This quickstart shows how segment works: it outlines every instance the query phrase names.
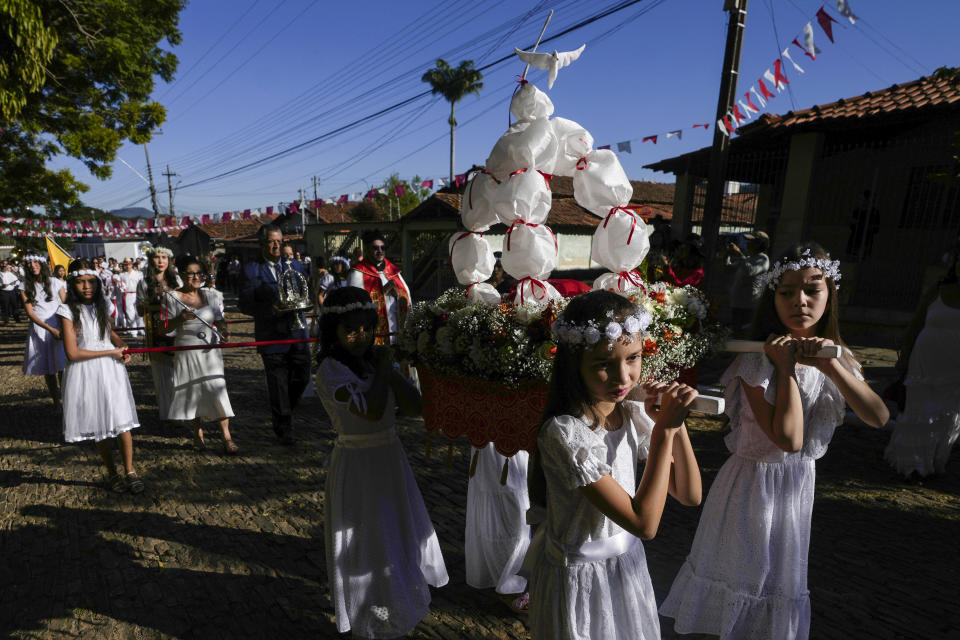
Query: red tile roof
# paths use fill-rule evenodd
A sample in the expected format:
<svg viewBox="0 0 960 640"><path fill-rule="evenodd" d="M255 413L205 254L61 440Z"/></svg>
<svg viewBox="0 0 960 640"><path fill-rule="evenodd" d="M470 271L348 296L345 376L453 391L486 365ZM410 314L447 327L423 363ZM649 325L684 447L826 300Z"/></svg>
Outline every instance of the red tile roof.
<svg viewBox="0 0 960 640"><path fill-rule="evenodd" d="M764 130L774 130L799 127L807 128L811 125L822 126L828 124L850 126L875 124L881 119L926 117L929 113L939 110L954 110L960 107L960 84L955 84L948 79L931 75L903 84L895 84L888 88L872 92L799 111L792 111L782 115L764 114L755 121L740 128L738 132L741 136Z"/></svg>
<svg viewBox="0 0 960 640"><path fill-rule="evenodd" d="M261 226L270 223L279 216L275 214L264 214L259 217L252 217L246 220L240 219L224 222L197 224L198 228L206 233L213 239L229 241L254 235ZM182 230L175 230L167 233L172 237L178 237Z"/></svg>

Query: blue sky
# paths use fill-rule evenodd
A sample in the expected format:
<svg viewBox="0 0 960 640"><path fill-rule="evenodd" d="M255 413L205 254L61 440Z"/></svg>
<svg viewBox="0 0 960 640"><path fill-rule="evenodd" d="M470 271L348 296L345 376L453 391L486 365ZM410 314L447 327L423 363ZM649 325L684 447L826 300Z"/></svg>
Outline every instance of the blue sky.
<svg viewBox="0 0 960 640"><path fill-rule="evenodd" d="M449 163L449 105L437 96L422 97L384 116L311 144L307 142L429 89L419 78L441 56L454 65L467 58L480 67L534 42L550 8L557 10L544 36L549 37L615 3L611 0L556 0L552 2L489 0L331 2L324 0L193 0L181 15L182 44L174 49L181 63L174 83L158 83L153 97L168 108L168 120L148 147L162 211L167 210L166 164L177 174L174 204L178 216L269 206L296 198L300 187L313 197L313 176L318 176L320 197L367 191L395 172L403 179L446 177ZM544 45L548 51L588 46L578 62L563 70L550 93L557 115L577 121L593 134L597 146L631 140L633 152L618 155L631 179L669 181L673 177L644 170L641 166L711 144L726 27L723 0L644 0ZM799 75L784 61L791 88L767 104L767 112L783 113L916 79L942 65L957 65L956 30L960 22L960 1L942 0L914 3L890 0L849 0L859 19L854 26L837 14L834 0L826 0L826 11L842 21L834 26L835 45L827 40L814 18L823 0L750 0L738 92L742 96L786 47L806 72ZM509 96L524 65L515 58L486 71L480 97L470 95L457 105L456 172L483 162L508 123ZM67 167L92 188L83 198L87 204L109 210L131 205L150 207L147 184L118 159L109 181L94 180L78 162L60 158L54 166ZM820 55L813 62L789 42L812 20ZM146 176L144 148L126 144L118 157ZM532 69L527 78L546 91L546 72ZM224 178L210 179L261 159L263 163ZM683 128L683 140L664 139L665 132ZM694 123L711 123L710 131L690 129ZM643 137L657 134L659 144L641 143Z"/></svg>

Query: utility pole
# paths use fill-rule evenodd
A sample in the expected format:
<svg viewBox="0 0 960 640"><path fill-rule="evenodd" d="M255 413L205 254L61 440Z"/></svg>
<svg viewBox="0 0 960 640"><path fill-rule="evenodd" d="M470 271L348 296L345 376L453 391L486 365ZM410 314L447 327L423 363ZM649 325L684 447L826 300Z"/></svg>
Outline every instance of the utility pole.
<svg viewBox="0 0 960 640"><path fill-rule="evenodd" d="M166 172L161 175L167 176L168 186L169 210L169 216L175 216L174 206L173 201L173 194L171 178L174 176L178 176L180 174L175 174L170 171L169 163L166 168Z"/></svg>
<svg viewBox="0 0 960 640"><path fill-rule="evenodd" d="M155 217L156 218L160 218L160 213L157 201L157 195L152 173L148 151L147 144L143 143L147 165L148 174L152 205Z"/></svg>
<svg viewBox="0 0 960 640"><path fill-rule="evenodd" d="M318 176L314 175L313 178L314 195L313 208L313 212L315 216L315 222L319 222L319 205L317 204L319 199L318 192L318 182L319 184Z"/></svg>
<svg viewBox="0 0 960 640"><path fill-rule="evenodd" d="M714 266L714 259L717 254L727 164L729 152L730 137L720 129L719 124L715 127L713 145L710 156L708 184L701 231L708 274L717 270L709 267ZM724 10L729 12L729 18L720 90L718 99L716 121L724 118L732 109L736 99L737 83L748 0L724 0Z"/></svg>
<svg viewBox="0 0 960 640"><path fill-rule="evenodd" d="M302 187L300 190L300 199L299 208L301 220L301 235L305 234L305 218L304 214L305 210L305 199L304 190Z"/></svg>

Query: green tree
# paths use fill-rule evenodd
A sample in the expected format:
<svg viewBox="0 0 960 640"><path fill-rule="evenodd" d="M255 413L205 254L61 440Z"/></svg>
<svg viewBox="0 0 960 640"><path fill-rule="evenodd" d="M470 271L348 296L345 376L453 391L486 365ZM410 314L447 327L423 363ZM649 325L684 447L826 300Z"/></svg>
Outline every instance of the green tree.
<svg viewBox="0 0 960 640"><path fill-rule="evenodd" d="M25 178L34 185L27 199L19 199L22 206L44 205L58 212L76 203L83 188L68 172L49 172L45 165L52 155L61 153L80 159L95 177L108 178L116 152L126 139L138 144L146 143L166 116L163 106L148 99L154 88L154 75L170 82L177 65L177 58L160 44L178 45L182 37L177 27L183 0L0 0L0 129L4 129L0 157L6 159L15 150L29 150L27 161L17 163L15 173L7 162L0 163L0 193L17 192Z"/></svg>
<svg viewBox="0 0 960 640"><path fill-rule="evenodd" d="M414 176L409 182L401 179L398 174L394 173L386 179L380 188L386 187L387 191L386 195L378 193L375 199L376 204L381 211L386 212L386 219L396 219L418 206L422 200L430 195L430 190L418 188L423 181L420 176ZM404 194L397 197L395 188L400 185L404 185Z"/></svg>
<svg viewBox="0 0 960 640"><path fill-rule="evenodd" d="M467 93L473 93L478 95L483 86L481 72L473 68L473 61L467 60L461 62L458 67L453 68L442 58L436 60L436 66L425 73L422 77L422 81L431 84L433 94L441 94L450 104L451 111L448 121L450 128L450 160L449 181L453 185L454 175L455 145L455 130L457 123L455 117L455 106Z"/></svg>

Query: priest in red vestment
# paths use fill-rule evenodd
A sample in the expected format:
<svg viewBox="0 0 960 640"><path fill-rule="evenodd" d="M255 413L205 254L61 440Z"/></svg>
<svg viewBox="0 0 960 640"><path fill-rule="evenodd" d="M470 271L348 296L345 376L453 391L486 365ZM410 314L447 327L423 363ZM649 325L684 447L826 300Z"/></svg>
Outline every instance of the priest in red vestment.
<svg viewBox="0 0 960 640"><path fill-rule="evenodd" d="M356 263L348 275L347 285L365 289L370 294L372 301L378 304L380 316L376 333L375 344L391 344L395 342L397 333L403 324L412 301L409 288L403 279L398 268L386 258L387 245L384 237L377 229L363 234L363 260Z"/></svg>

